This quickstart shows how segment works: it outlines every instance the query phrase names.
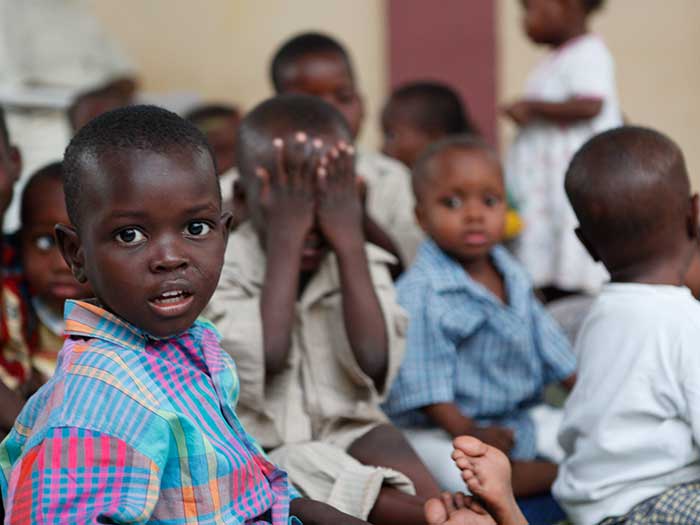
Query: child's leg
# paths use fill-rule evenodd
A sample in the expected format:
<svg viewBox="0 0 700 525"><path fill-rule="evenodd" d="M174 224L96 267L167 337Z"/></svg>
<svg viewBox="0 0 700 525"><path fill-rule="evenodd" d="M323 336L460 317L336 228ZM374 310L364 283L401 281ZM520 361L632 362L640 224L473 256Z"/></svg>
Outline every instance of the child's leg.
<svg viewBox="0 0 700 525"><path fill-rule="evenodd" d="M516 502L511 483L511 466L507 456L497 449L489 446L475 438L467 436L461 436L454 440L455 451L453 457L457 465L462 471L462 475L470 491L482 501L487 509L500 525L521 524L527 523Z"/></svg>
<svg viewBox="0 0 700 525"><path fill-rule="evenodd" d="M556 478L558 469L557 465L546 461L513 461L511 466L512 468L512 487L516 497L527 497L543 494L549 492Z"/></svg>
<svg viewBox="0 0 700 525"><path fill-rule="evenodd" d="M417 496L422 498L421 502L440 493L439 487L426 467L419 458L400 430L391 425L386 424L377 426L353 442L347 451L350 455L365 465L380 466L391 468L400 472L407 476L414 484Z"/></svg>

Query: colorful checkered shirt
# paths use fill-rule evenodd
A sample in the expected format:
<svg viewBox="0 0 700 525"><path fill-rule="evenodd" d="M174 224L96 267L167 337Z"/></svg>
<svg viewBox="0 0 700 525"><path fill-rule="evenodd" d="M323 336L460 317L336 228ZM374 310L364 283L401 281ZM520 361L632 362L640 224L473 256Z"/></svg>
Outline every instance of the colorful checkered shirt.
<svg viewBox="0 0 700 525"><path fill-rule="evenodd" d="M425 240L413 265L397 283L398 303L407 310L410 319L405 359L384 408L399 426L425 427L431 424L420 408L431 404L454 402L466 416L476 419L479 424L505 426L515 430L515 445L510 455L516 459L533 459L536 455L535 429L527 409L540 401L545 384L568 378L575 371L576 361L567 338L533 295L531 283L523 268L499 245L492 249L491 258L505 282L508 304L504 305L496 296L469 276L459 263L445 253L431 240Z"/></svg>
<svg viewBox="0 0 700 525"><path fill-rule="evenodd" d="M267 523L288 524L290 498L295 497L285 473L270 463L239 422L234 410L240 389L234 363L219 347L217 331L206 321L198 321L186 332L174 338L155 339L100 308L84 302L71 301L66 304L66 332L69 336L61 352L56 374L26 405L8 438L0 446L0 483L8 524L49 523L156 523L179 524Z"/></svg>

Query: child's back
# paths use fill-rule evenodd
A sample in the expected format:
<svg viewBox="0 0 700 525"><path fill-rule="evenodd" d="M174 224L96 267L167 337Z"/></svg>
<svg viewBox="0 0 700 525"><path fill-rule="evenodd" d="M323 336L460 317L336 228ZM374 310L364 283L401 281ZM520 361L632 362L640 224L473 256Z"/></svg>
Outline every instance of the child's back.
<svg viewBox="0 0 700 525"><path fill-rule="evenodd" d="M697 523L697 491L682 485L700 479L700 413L697 408L700 402L700 355L696 349L700 335L700 308L683 282L689 264L696 251L697 197L692 197L682 154L673 141L654 131L630 127L609 131L592 139L576 154L567 174L566 189L581 225L578 233L593 255L601 259L611 274L612 284L605 285L578 335L576 352L580 360L578 381L566 405L560 441L567 454L553 490L576 524L595 524L606 518L652 514L665 523Z"/></svg>

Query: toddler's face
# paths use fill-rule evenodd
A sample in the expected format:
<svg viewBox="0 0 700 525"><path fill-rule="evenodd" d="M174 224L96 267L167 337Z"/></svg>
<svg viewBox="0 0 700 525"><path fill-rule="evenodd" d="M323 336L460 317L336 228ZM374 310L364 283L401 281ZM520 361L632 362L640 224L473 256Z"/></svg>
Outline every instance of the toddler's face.
<svg viewBox="0 0 700 525"><path fill-rule="evenodd" d="M217 174L219 175L224 173L236 165L235 154L237 133L239 122L239 118L231 116L217 118L215 123L209 127L206 132L206 137L211 147L215 157L217 166Z"/></svg>
<svg viewBox="0 0 700 525"><path fill-rule="evenodd" d="M405 108L396 103L390 103L382 115L382 126L384 139L383 152L387 155L403 163L410 169L421 153L436 137L431 137L415 125Z"/></svg>
<svg viewBox="0 0 700 525"><path fill-rule="evenodd" d="M95 174L90 174L83 195L83 216L73 249L65 239L61 240L64 254L71 260L74 272L88 279L100 304L109 311L154 336L163 337L175 335L188 329L207 304L217 285L222 266L230 216L222 214L217 180L210 155L184 150L162 153L142 151L118 152L100 159Z"/></svg>
<svg viewBox="0 0 700 525"><path fill-rule="evenodd" d="M21 228L21 250L25 276L33 296L37 296L57 315L62 315L65 299L79 299L92 296L92 292L88 284L80 283L73 277L56 244L54 234L55 225L59 223L68 224L69 220L66 211L62 183L57 179L48 179L32 189L32 196L26 201L30 208L29 220Z"/></svg>
<svg viewBox="0 0 700 525"><path fill-rule="evenodd" d="M290 92L301 93L319 97L335 107L346 118L354 138L358 135L363 117L363 105L360 97L356 90L355 83L344 59L336 51L326 53L311 53L302 57L292 66L288 66L287 70L283 72L284 86L284 92Z"/></svg>
<svg viewBox="0 0 700 525"><path fill-rule="evenodd" d="M557 0L523 0L525 11L523 21L525 32L532 41L539 44L551 44L556 43L564 25L565 14L564 10L563 3Z"/></svg>
<svg viewBox="0 0 700 525"><path fill-rule="evenodd" d="M416 211L419 222L427 234L444 250L463 264L487 255L491 247L502 241L506 215L505 189L500 167L497 161L486 152L477 149L451 148L440 153L428 162L429 179L425 181L417 201Z"/></svg>

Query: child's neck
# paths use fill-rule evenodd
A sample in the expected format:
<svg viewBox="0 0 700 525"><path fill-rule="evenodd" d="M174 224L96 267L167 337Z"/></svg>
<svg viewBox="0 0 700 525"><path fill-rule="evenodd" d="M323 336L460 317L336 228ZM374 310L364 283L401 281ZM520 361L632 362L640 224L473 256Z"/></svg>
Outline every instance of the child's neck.
<svg viewBox="0 0 700 525"><path fill-rule="evenodd" d="M551 47L555 48L555 49L563 46L569 42L586 34L589 32L585 19L579 23L575 23L564 32L560 36L556 41L552 42Z"/></svg>
<svg viewBox="0 0 700 525"><path fill-rule="evenodd" d="M473 280L481 284L490 291L505 304L507 304L507 296L503 277L494 264L490 254L473 259L460 261L460 264Z"/></svg>
<svg viewBox="0 0 700 525"><path fill-rule="evenodd" d="M633 283L657 285L661 285L680 286L684 285L686 274L692 259L692 252L690 252L651 261L644 261L619 268L610 271L612 283Z"/></svg>

